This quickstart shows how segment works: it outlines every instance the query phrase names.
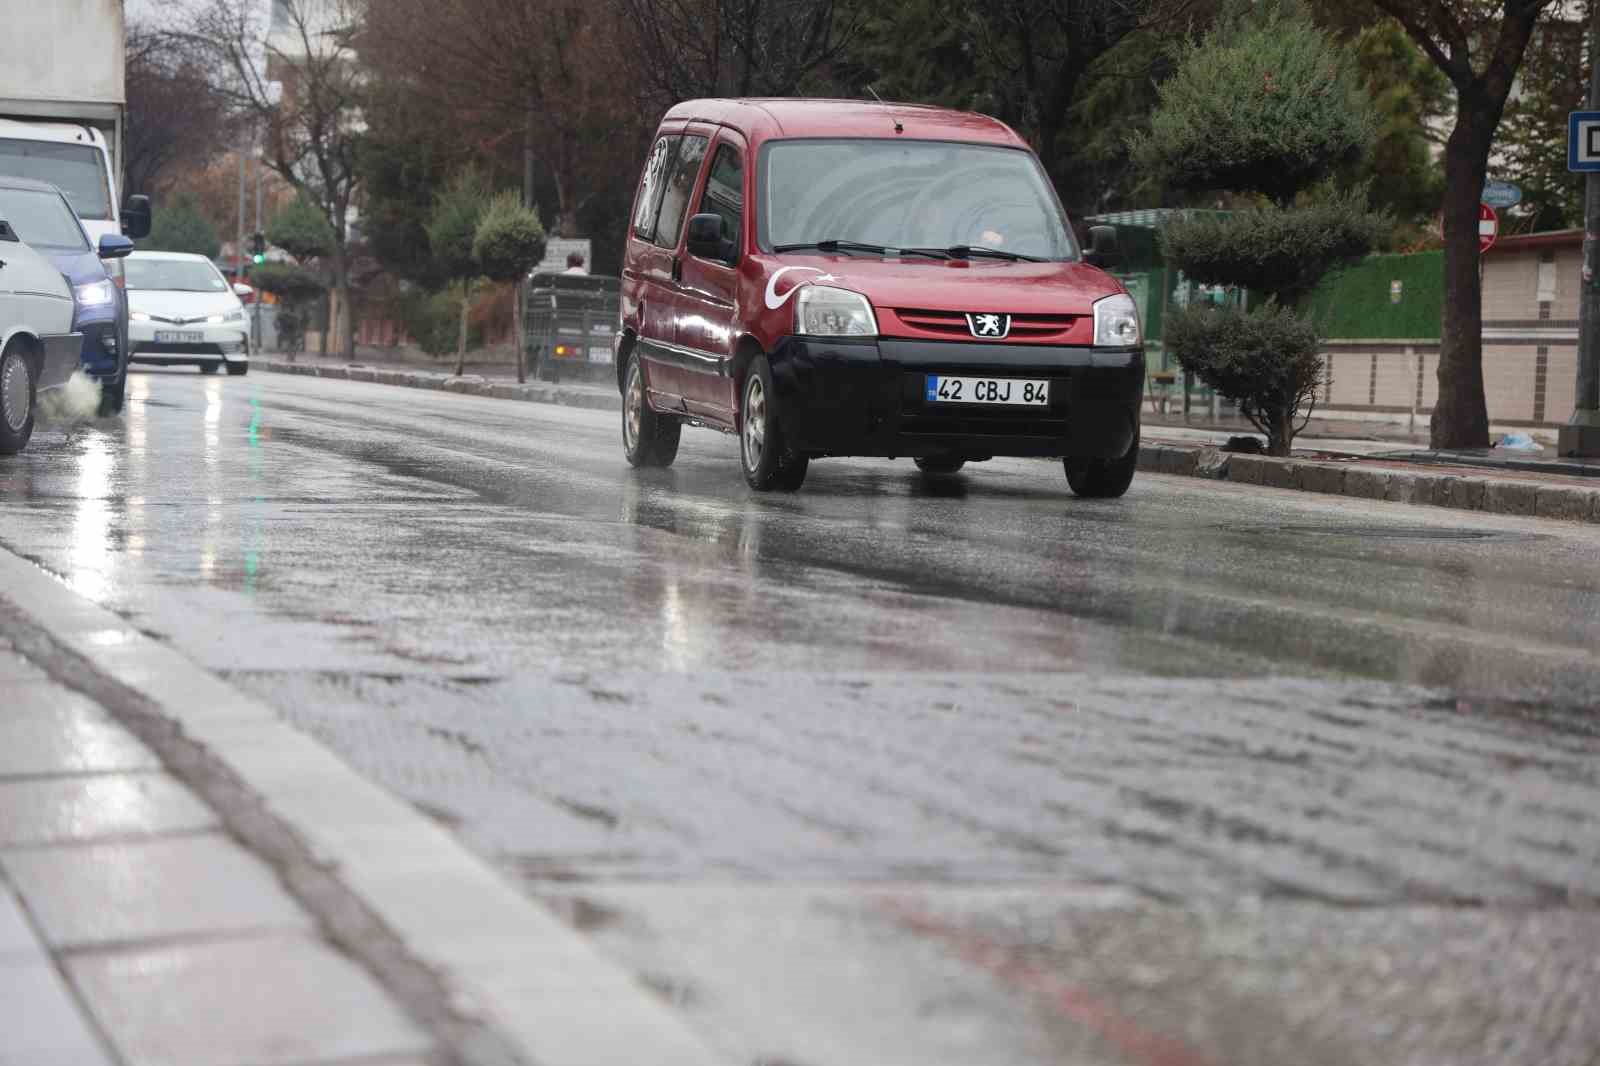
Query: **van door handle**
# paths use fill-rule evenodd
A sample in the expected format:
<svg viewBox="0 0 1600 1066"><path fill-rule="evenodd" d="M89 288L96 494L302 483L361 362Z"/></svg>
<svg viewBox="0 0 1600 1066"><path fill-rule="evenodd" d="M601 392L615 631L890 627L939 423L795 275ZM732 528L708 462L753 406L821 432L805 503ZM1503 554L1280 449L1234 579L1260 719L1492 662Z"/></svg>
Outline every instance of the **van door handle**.
<svg viewBox="0 0 1600 1066"><path fill-rule="evenodd" d="M682 282L682 270L683 266L681 258L674 257L671 269L671 277L674 282Z"/></svg>

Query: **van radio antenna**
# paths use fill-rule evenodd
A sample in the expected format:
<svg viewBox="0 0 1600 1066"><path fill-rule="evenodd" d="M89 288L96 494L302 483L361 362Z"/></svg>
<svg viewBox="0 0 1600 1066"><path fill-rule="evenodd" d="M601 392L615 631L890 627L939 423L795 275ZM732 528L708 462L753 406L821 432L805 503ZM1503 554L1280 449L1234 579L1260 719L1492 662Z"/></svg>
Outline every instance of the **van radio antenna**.
<svg viewBox="0 0 1600 1066"><path fill-rule="evenodd" d="M885 102L877 92L873 86L869 84L866 88L876 101L881 104Z"/></svg>

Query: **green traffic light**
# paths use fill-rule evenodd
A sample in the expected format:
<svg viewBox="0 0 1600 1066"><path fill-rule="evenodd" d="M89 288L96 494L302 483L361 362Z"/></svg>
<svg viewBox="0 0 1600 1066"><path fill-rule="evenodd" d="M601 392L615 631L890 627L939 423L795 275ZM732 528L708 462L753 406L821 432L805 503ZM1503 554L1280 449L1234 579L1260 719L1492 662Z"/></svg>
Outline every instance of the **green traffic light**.
<svg viewBox="0 0 1600 1066"><path fill-rule="evenodd" d="M265 258L264 254L258 253L253 256L253 263L256 265L261 265L265 262Z"/></svg>

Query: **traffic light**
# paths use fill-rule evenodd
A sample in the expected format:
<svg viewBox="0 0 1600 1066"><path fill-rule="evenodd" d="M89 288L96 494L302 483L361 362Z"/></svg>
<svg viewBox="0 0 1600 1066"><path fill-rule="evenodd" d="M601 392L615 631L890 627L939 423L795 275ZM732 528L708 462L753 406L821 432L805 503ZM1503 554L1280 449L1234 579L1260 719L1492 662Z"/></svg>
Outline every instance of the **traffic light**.
<svg viewBox="0 0 1600 1066"><path fill-rule="evenodd" d="M263 233L257 232L252 234L250 244L253 264L260 265L265 262L266 241Z"/></svg>

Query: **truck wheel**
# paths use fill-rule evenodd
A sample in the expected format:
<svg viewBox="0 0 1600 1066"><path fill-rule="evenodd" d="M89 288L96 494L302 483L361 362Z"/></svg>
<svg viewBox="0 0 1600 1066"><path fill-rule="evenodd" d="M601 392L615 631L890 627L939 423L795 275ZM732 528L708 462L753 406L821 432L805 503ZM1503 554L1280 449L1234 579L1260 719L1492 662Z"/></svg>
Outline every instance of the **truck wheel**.
<svg viewBox="0 0 1600 1066"><path fill-rule="evenodd" d="M202 362L197 365L197 369L202 374L208 375L216 373L220 364L217 362Z"/></svg>
<svg viewBox="0 0 1600 1066"><path fill-rule="evenodd" d="M1076 496L1087 498L1115 498L1124 495L1130 486L1137 468L1140 445L1139 434L1136 430L1133 442L1126 455L1118 459L1085 459L1069 457L1062 459L1070 488Z"/></svg>
<svg viewBox="0 0 1600 1066"><path fill-rule="evenodd" d="M913 460L917 467L924 473L934 475L945 475L957 473L965 466L967 460L958 458L917 458Z"/></svg>
<svg viewBox="0 0 1600 1066"><path fill-rule="evenodd" d="M778 490L792 492L798 490L804 482L809 463L808 456L793 454L783 436L781 424L777 417L769 363L765 356L757 356L747 370L741 412L741 463L747 483L757 491Z"/></svg>
<svg viewBox="0 0 1600 1066"><path fill-rule="evenodd" d="M0 454L10 455L23 451L31 436L35 422L36 388L33 371L22 345L14 342L0 356Z"/></svg>
<svg viewBox="0 0 1600 1066"><path fill-rule="evenodd" d="M630 355L624 381L624 397L622 417L622 431L625 454L628 462L635 467L669 467L674 460L680 443L682 424L679 419L652 411L645 395L643 375L637 353Z"/></svg>
<svg viewBox="0 0 1600 1066"><path fill-rule="evenodd" d="M248 374L249 362L228 362L226 365L229 376L242 376Z"/></svg>

